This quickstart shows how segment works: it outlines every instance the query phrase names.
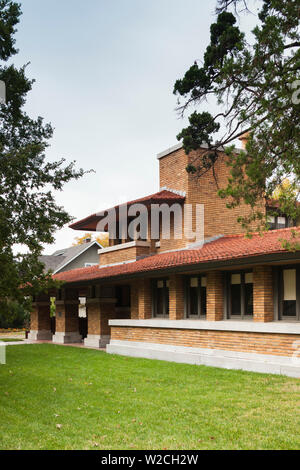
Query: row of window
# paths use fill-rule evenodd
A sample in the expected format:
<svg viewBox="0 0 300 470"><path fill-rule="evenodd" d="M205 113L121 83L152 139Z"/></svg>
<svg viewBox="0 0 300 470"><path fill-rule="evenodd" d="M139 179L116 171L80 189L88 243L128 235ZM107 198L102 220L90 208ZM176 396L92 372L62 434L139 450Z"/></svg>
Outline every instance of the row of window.
<svg viewBox="0 0 300 470"><path fill-rule="evenodd" d="M233 319L250 319L253 315L253 273L249 271L224 273L224 294L225 298L224 307L224 318ZM300 268L292 268L288 267L280 270L274 270L274 289L278 307L278 319L292 319L300 321ZM205 275L186 277L185 286L185 318L194 318L205 319L206 315L207 295L207 280ZM152 285L153 317L167 318L169 315L169 283L168 279L154 280Z"/></svg>
<svg viewBox="0 0 300 470"><path fill-rule="evenodd" d="M295 226L297 224L292 219L286 216L280 215L269 215L268 218L268 225L270 230L273 230L286 228Z"/></svg>

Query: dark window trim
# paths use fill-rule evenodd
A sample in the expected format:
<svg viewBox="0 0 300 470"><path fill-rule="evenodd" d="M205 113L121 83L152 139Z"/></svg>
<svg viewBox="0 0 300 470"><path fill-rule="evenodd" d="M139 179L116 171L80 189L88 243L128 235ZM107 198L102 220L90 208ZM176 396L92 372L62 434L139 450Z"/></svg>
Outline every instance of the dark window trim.
<svg viewBox="0 0 300 470"><path fill-rule="evenodd" d="M158 278L153 280L152 281L152 317L155 318L169 318L169 287L166 285L169 280L168 278ZM164 285L162 289L163 289L163 312L159 314L156 310L157 304L157 282L159 281L163 281Z"/></svg>
<svg viewBox="0 0 300 470"><path fill-rule="evenodd" d="M277 213L278 214L271 213L273 212L267 211L270 212L266 215L275 218L275 223L267 222L269 226L269 230L275 230L283 228L287 228L296 226L296 222L291 218L283 214ZM285 227L279 226L278 219L280 217L284 217L285 219Z"/></svg>
<svg viewBox="0 0 300 470"><path fill-rule="evenodd" d="M274 300L277 304L276 306L278 314L277 315L277 319L280 321L289 321L287 322L293 321L300 322L300 265L284 265L279 267L275 272L275 285L277 284L278 288L277 295L274 291L275 297L274 295ZM287 269L296 269L296 316L283 316L283 295L284 291L283 276L283 271Z"/></svg>
<svg viewBox="0 0 300 470"><path fill-rule="evenodd" d="M237 270L229 271L225 273L225 279L224 288L225 292L224 309L224 319L231 319L246 320L253 319L253 314L246 314L245 311L245 276L248 272L253 274L253 270L245 269L247 270ZM231 274L241 274L241 314L232 315L231 312L232 308L231 295ZM254 289L254 283L252 283L253 287Z"/></svg>
<svg viewBox="0 0 300 470"><path fill-rule="evenodd" d="M207 280L207 276L204 272L202 274L186 276L185 281L185 287L184 310L185 318L196 319L194 318L202 319L206 319L206 312L202 314L201 295L201 282L202 278L206 278ZM189 314L190 308L190 291L189 291L191 278L197 278L198 280L198 286L197 290L198 296L198 314L194 315ZM206 299L207 297L207 290L206 292Z"/></svg>

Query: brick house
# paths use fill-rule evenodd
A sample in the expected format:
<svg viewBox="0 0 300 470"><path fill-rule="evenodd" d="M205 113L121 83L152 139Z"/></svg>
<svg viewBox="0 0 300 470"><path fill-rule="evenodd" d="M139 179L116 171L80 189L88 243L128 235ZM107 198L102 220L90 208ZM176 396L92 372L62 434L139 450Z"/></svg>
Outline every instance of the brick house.
<svg viewBox="0 0 300 470"><path fill-rule="evenodd" d="M158 154L160 177L160 187L158 193L113 208L116 215L117 234L110 242L110 247L99 250L99 265L60 273L53 277L66 282L60 292L46 294L35 299L31 320L31 337L37 339L51 339L55 342L68 343L82 340L78 327L78 297L86 297L87 333L84 341L87 346L106 347L107 352L135 356L283 374L300 377L300 363L298 359L300 348L300 251L293 252L283 249L280 238L290 239L292 225L298 232L297 222L289 220L282 213L270 217L271 230L264 235L254 234L251 239L245 238L237 221L239 214L248 215L248 206L227 210L226 202L217 196L216 179L220 187L226 184L228 173L225 154L221 149L214 173L210 169L199 180L186 172L186 166L195 155L187 156L180 144ZM151 230L151 209L161 204L172 209L174 204L190 211L191 228L195 231L197 206L204 208L203 243L196 243L187 238L184 230L177 236L178 225L171 210L170 237L164 237L159 222L159 233L153 237ZM125 206L128 216L131 207L138 204L145 206L148 216L147 233L130 237L120 229ZM97 231L107 213L91 215L71 225L74 230ZM49 295L56 295L56 331L50 331ZM270 203L261 202L261 211L270 211ZM184 229L185 219L181 219L179 228ZM204 146L199 152L207 151ZM126 224L132 220L129 215ZM103 227L109 231L109 224Z"/></svg>

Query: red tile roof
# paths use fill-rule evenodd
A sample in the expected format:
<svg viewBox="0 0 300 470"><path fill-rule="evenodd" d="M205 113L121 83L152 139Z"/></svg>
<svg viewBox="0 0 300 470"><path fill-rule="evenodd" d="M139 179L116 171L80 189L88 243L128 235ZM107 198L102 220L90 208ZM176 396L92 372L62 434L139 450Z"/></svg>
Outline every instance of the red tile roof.
<svg viewBox="0 0 300 470"><path fill-rule="evenodd" d="M163 190L156 193L122 204L120 204L112 208L101 211L98 213L93 214L72 224L69 227L75 230L84 230L95 231L97 227L97 223L104 217L105 213L114 210L116 210L120 207L126 204L128 208L134 204L143 204L148 207L152 204L157 204L168 203L172 204L177 202L182 203L186 197L167 190Z"/></svg>
<svg viewBox="0 0 300 470"><path fill-rule="evenodd" d="M282 229L280 230L270 231L261 236L255 233L251 239L245 238L244 234L239 235L225 236L206 244L201 248L189 249L162 253L147 257L134 262L101 268L98 266L77 269L52 276L56 279L65 281L69 283L83 281L111 278L121 276L132 275L182 266L186 266L199 265L203 263L249 258L256 256L279 253L289 253L282 246L280 239L286 240L291 239L291 229ZM300 252L296 252L295 258L300 259ZM299 235L300 235L300 228L295 228Z"/></svg>

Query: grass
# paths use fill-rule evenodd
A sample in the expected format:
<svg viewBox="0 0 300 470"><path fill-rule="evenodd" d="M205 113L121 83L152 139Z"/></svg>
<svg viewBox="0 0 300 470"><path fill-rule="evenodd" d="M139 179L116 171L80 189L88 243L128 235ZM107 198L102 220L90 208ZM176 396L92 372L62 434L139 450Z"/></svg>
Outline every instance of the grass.
<svg viewBox="0 0 300 470"><path fill-rule="evenodd" d="M0 449L219 449L300 449L299 431L300 380L280 376L259 374L205 367L107 355L99 351L45 344L12 346L7 348L7 365L0 365Z"/></svg>
<svg viewBox="0 0 300 470"><path fill-rule="evenodd" d="M1 341L6 342L16 342L23 341L23 339L15 338L2 338L0 335L0 343Z"/></svg>

